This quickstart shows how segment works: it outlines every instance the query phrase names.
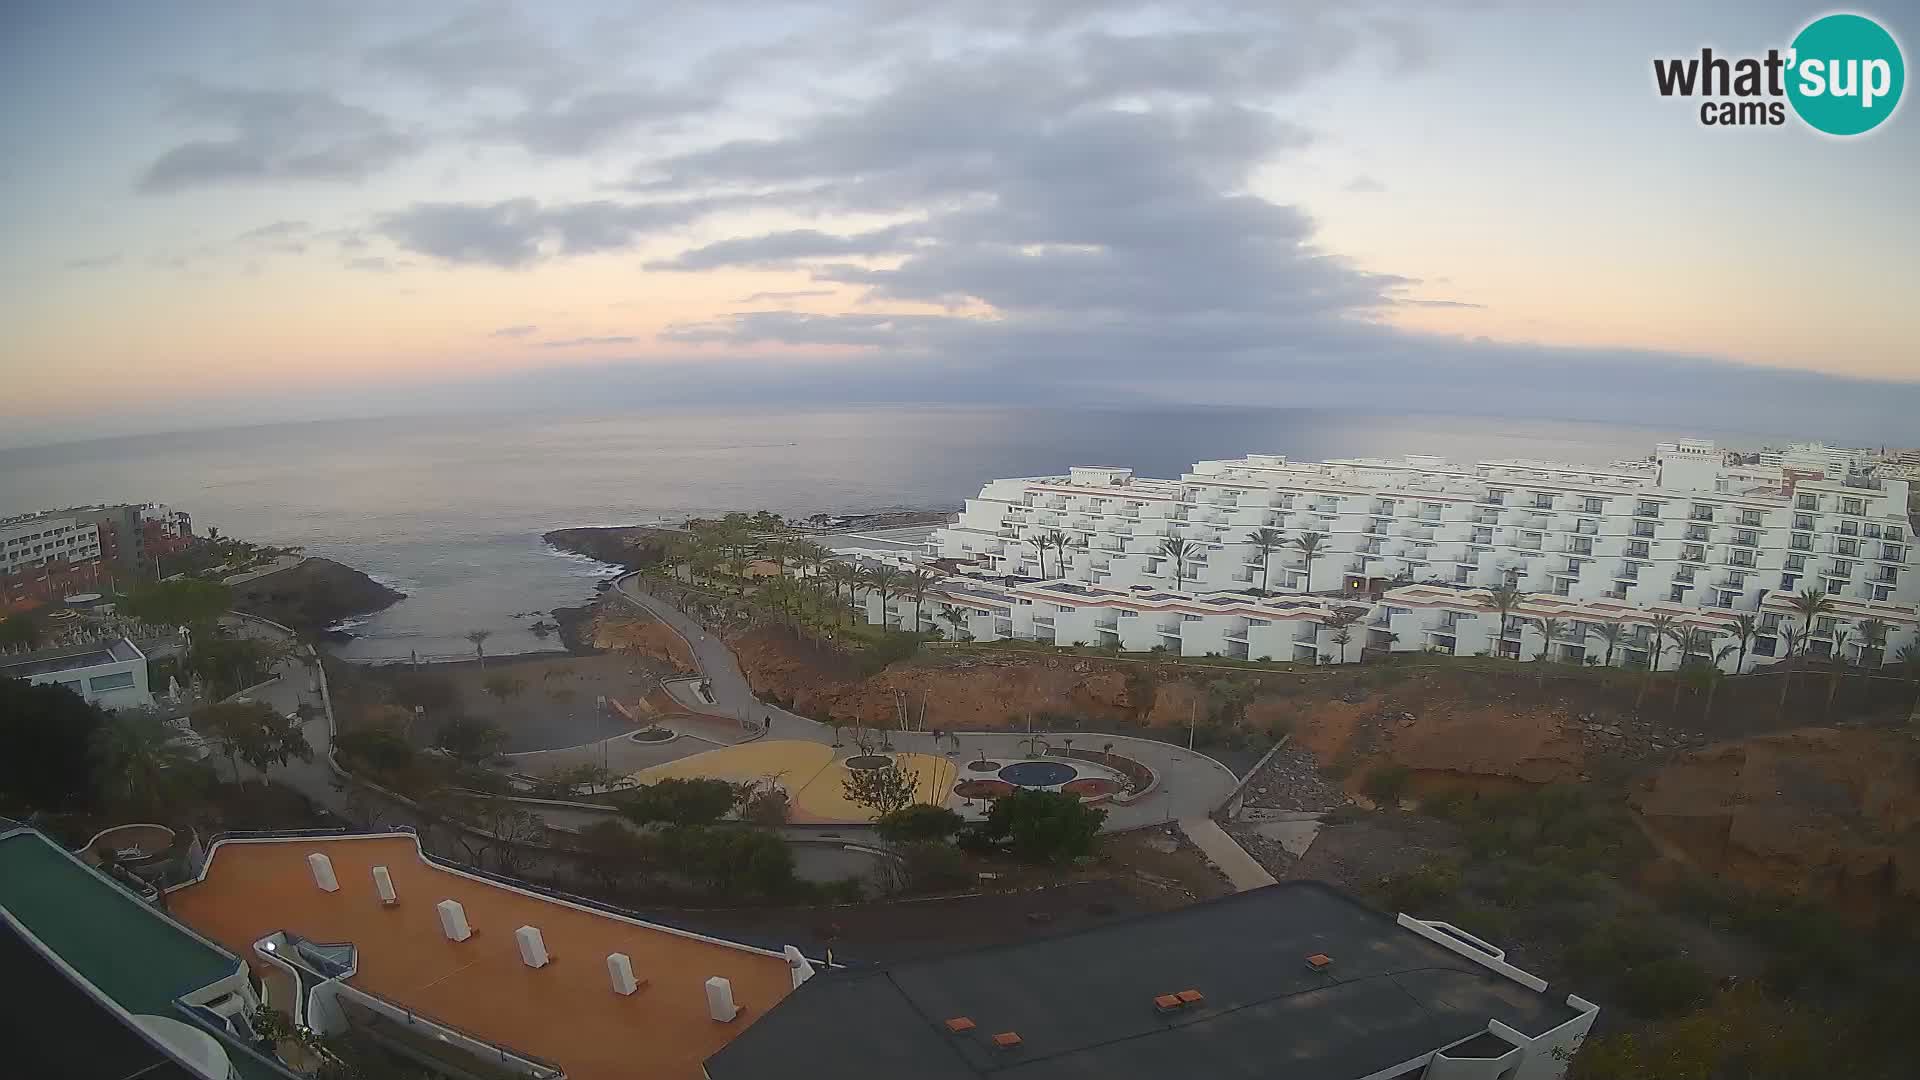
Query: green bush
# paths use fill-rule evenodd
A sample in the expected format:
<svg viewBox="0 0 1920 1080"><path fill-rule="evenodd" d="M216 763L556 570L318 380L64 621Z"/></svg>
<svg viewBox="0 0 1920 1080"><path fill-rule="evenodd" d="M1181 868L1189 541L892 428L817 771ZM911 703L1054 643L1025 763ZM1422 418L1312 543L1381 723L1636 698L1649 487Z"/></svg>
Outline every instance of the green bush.
<svg viewBox="0 0 1920 1080"><path fill-rule="evenodd" d="M996 800L986 820L970 831L969 843L977 847L1004 847L1017 857L1030 862L1057 862L1091 854L1107 812L1084 804L1075 796L1060 792L1026 790Z"/></svg>
<svg viewBox="0 0 1920 1080"><path fill-rule="evenodd" d="M1410 777L1410 771L1403 766L1391 765L1377 768L1370 772L1363 785L1364 793L1380 807L1396 807L1407 787Z"/></svg>
<svg viewBox="0 0 1920 1080"><path fill-rule="evenodd" d="M903 843L917 841L946 841L955 835L965 823L960 815L949 809L928 804L916 804L880 816L874 823L874 828L881 838L891 843Z"/></svg>
<svg viewBox="0 0 1920 1080"><path fill-rule="evenodd" d="M667 778L650 785L640 786L621 793L617 801L619 808L629 819L641 824L660 823L683 826L709 825L726 816L739 804L746 791L742 786L711 778Z"/></svg>
<svg viewBox="0 0 1920 1080"><path fill-rule="evenodd" d="M955 889L971 884L975 879L961 851L945 842L923 840L898 844L893 851L899 857L901 878L908 889L921 892Z"/></svg>
<svg viewBox="0 0 1920 1080"><path fill-rule="evenodd" d="M1459 865L1449 861L1430 861L1407 873L1385 879L1374 889L1386 905L1396 911L1411 914L1439 909L1458 894L1463 884Z"/></svg>
<svg viewBox="0 0 1920 1080"><path fill-rule="evenodd" d="M1628 971L1618 984L1619 1000L1626 1009L1643 1018L1658 1019L1673 1016L1699 1008L1707 1002L1714 990L1714 979L1703 967L1685 957L1670 956L1640 964Z"/></svg>
<svg viewBox="0 0 1920 1080"><path fill-rule="evenodd" d="M795 884L793 856L788 844L772 833L744 827L691 825L670 827L658 834L659 855L662 866L718 896L778 896L791 891Z"/></svg>

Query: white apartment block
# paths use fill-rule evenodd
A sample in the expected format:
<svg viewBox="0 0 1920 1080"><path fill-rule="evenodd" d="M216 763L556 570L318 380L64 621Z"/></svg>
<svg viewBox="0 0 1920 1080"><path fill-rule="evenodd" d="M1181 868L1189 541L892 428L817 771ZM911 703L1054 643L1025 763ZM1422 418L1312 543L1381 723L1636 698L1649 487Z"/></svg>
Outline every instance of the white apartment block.
<svg viewBox="0 0 1920 1080"><path fill-rule="evenodd" d="M1717 660L1728 672L1785 654L1780 628L1797 622L1785 600L1809 586L1831 593L1837 611L1812 629L1811 650L1825 655L1837 628L1875 618L1889 626L1880 660L1916 639L1920 593L1904 480L1861 477L1788 482L1776 466L1729 466L1711 442L1687 440L1659 446L1655 461L1594 467L1526 461L1450 464L1432 457L1294 462L1276 454L1200 462L1179 479L1148 479L1120 467L1074 467L1066 475L993 480L927 543L925 557L956 561L960 571L925 597L923 624L957 607L973 638L1018 638L1236 658L1341 662L1370 651L1439 651L1604 661L1598 625L1623 622L1629 635L1611 661L1642 666L1649 660L1648 624L1662 614L1718 635L1714 649L1736 642L1730 633L1740 613L1755 614L1764 627L1746 651ZM1528 594L1504 629L1488 606L1489 590L1504 583ZM869 620L912 618L911 598L893 596L884 614L869 595ZM1263 528L1279 530L1283 542L1267 560L1248 534ZM1169 537L1187 541L1194 554L1179 568L1161 549ZM1323 537L1311 565L1293 541L1309 532ZM1064 561L1056 547L1036 544L1057 531L1070 538ZM1847 657L1862 660L1862 637L1853 631ZM1544 640L1539 619L1557 620L1554 641ZM1680 650L1668 645L1661 666L1676 665ZM1345 646L1332 640L1350 615Z"/></svg>
<svg viewBox="0 0 1920 1080"><path fill-rule="evenodd" d="M66 687L89 702L108 709L149 709L154 703L149 687L146 655L128 638L120 637L13 653L0 653L0 678L22 678L33 684L51 684Z"/></svg>
<svg viewBox="0 0 1920 1080"><path fill-rule="evenodd" d="M37 568L51 561L81 562L100 557L101 549L98 527L92 522L67 514L36 514L0 521L0 574L10 574Z"/></svg>

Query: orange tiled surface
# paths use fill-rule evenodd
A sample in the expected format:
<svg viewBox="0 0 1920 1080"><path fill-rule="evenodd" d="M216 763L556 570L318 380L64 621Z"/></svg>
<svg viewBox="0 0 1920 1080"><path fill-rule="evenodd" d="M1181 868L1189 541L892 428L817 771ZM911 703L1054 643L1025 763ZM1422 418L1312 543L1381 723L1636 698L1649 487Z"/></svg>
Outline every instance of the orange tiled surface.
<svg viewBox="0 0 1920 1080"><path fill-rule="evenodd" d="M559 1064L573 1080L609 1080L632 1077L701 1078L701 1063L790 992L790 974L783 960L634 926L444 871L421 860L410 836L227 844L219 848L205 880L167 895L172 914L260 968L252 942L283 928L318 942L352 941L360 950L352 984L486 1038ZM703 983L714 974L728 978L743 1014L731 1024L717 1024L707 1016ZM522 924L540 927L553 961L537 971L521 963L513 933ZM462 903L475 935L462 944L446 941L434 905L449 897ZM604 957L624 951L644 985L629 998L610 989ZM340 890L324 894L313 885L305 859L314 850L330 856ZM401 903L390 909L380 906L371 878L372 865L387 865Z"/></svg>

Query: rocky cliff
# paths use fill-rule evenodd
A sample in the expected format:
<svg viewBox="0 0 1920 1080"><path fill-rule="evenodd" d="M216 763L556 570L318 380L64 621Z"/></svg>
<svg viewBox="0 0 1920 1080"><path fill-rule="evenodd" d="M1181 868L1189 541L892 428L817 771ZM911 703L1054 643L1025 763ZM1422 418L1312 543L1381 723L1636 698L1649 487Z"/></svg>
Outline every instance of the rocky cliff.
<svg viewBox="0 0 1920 1080"><path fill-rule="evenodd" d="M616 527L585 527L554 530L543 534L542 541L559 550L584 555L602 562L634 569L659 562L665 554L665 542L675 532L643 526L620 526Z"/></svg>
<svg viewBox="0 0 1920 1080"><path fill-rule="evenodd" d="M235 609L268 618L299 630L319 630L343 619L382 610L404 598L404 594L383 586L360 571L325 558L309 558L294 566L236 584L233 588L233 604Z"/></svg>

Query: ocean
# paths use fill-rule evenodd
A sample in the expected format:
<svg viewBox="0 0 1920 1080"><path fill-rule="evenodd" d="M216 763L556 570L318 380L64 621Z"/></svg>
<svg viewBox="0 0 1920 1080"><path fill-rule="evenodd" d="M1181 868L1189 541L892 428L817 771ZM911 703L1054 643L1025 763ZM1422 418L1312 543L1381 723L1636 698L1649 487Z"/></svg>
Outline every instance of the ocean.
<svg viewBox="0 0 1920 1080"><path fill-rule="evenodd" d="M86 503L157 500L192 513L195 529L305 550L349 564L408 595L397 605L347 627L357 636L337 650L353 660L466 654L465 632L488 628L490 655L555 648L527 628L554 606L580 603L613 568L547 548L540 534L561 527L646 523L738 509L790 514L955 507L992 477L1061 473L1071 464L1128 465L1143 475L1175 476L1196 460L1270 451L1303 458L1424 453L1447 457L1510 456L1597 463L1648 454L1657 439L1700 434L1578 422L1206 407L1076 409L889 406L797 411L685 410L600 415L482 415L316 422L132 437L0 450L0 515Z"/></svg>

